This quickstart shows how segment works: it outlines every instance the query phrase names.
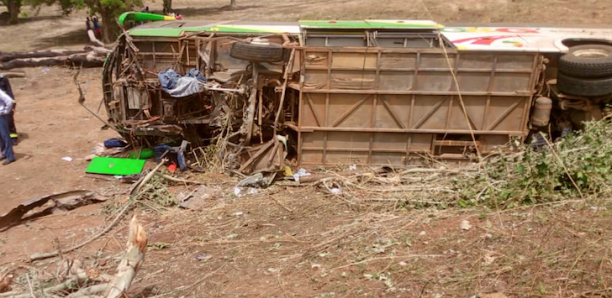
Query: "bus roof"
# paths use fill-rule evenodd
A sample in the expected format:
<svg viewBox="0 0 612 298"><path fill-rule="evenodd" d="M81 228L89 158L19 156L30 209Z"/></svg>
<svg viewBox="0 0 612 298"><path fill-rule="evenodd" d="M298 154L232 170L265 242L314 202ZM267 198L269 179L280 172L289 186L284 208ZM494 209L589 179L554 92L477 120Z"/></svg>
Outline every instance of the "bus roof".
<svg viewBox="0 0 612 298"><path fill-rule="evenodd" d="M374 29L399 31L420 30L430 30L434 32L438 32L449 40L460 50L487 50L540 52L564 52L568 50L563 40L574 39L592 39L612 43L612 28L595 28L587 27L583 28L507 25L502 26L462 25L449 24L444 26L432 21L418 20L307 20L296 22L282 22L204 21L182 21L173 21L152 22L132 28L129 32L131 36L178 37L185 32L209 32L247 34L299 34L308 30L370 30Z"/></svg>

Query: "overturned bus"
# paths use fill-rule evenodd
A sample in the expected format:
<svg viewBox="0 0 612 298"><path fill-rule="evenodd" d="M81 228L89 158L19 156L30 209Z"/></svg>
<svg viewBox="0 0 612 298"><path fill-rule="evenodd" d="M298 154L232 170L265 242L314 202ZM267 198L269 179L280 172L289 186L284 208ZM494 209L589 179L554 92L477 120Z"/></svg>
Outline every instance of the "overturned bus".
<svg viewBox="0 0 612 298"><path fill-rule="evenodd" d="M557 137L580 126L583 120L601 119L603 106L611 99L612 90L612 29L517 27L445 26L429 21L367 20L363 21L302 21L294 23L191 22L187 21L155 22L134 27L121 36L115 49L106 60L103 76L104 100L110 124L129 141L149 146L164 142L190 141L192 147L222 144L217 152L228 169L247 174L277 169L288 159L296 165L330 165L341 164L405 166L427 157L448 160L469 160L478 156L509 150L513 142L526 140L540 130Z"/></svg>

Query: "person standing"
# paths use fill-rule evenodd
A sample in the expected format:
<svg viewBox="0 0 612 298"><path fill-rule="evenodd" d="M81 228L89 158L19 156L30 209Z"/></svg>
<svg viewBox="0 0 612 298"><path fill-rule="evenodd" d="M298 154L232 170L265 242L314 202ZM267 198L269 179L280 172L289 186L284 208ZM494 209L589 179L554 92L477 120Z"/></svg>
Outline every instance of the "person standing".
<svg viewBox="0 0 612 298"><path fill-rule="evenodd" d="M0 146L2 154L0 157L0 160L4 160L3 165L7 165L15 161L16 159L14 155L12 142L10 137L9 126L9 119L8 117L12 109L13 99L6 93L2 90L0 90Z"/></svg>
<svg viewBox="0 0 612 298"><path fill-rule="evenodd" d="M9 96L13 99L13 106L11 112L9 116L9 126L10 136L15 147L18 143L18 134L16 129L14 115L16 108L16 102L14 94L13 94L9 79L7 77L0 75L0 90L2 90Z"/></svg>
<svg viewBox="0 0 612 298"><path fill-rule="evenodd" d="M99 22L97 16L93 15L91 19L93 24L94 33L96 34L96 37L100 38L101 28L99 24Z"/></svg>

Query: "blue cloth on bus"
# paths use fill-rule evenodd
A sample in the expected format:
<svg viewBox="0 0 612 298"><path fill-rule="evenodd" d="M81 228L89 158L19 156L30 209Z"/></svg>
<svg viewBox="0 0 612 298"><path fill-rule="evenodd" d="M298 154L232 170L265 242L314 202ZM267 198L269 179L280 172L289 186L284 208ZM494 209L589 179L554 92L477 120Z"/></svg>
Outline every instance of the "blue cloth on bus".
<svg viewBox="0 0 612 298"><path fill-rule="evenodd" d="M170 68L165 71L161 72L158 73L158 76L162 89L166 90L170 90L176 88L176 86L178 79L182 77L172 69Z"/></svg>
<svg viewBox="0 0 612 298"><path fill-rule="evenodd" d="M188 77L192 77L197 79L202 82L206 82L206 77L205 77L195 68L193 68L189 70L186 76Z"/></svg>
<svg viewBox="0 0 612 298"><path fill-rule="evenodd" d="M194 68L188 71L188 73L184 76L179 75L177 72L170 68L165 71L158 73L158 76L162 89L173 97L183 97L198 93L202 91L202 88L199 82L206 82L206 78L198 71Z"/></svg>

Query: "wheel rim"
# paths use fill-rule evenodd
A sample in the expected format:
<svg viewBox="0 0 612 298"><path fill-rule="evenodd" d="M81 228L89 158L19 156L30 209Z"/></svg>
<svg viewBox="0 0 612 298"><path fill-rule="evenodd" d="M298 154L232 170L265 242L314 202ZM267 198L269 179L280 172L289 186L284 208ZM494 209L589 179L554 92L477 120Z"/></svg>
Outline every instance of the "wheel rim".
<svg viewBox="0 0 612 298"><path fill-rule="evenodd" d="M610 56L610 54L608 51L597 49L585 49L583 50L578 50L574 52L573 51L573 55L580 58L595 59L602 58L606 58Z"/></svg>

